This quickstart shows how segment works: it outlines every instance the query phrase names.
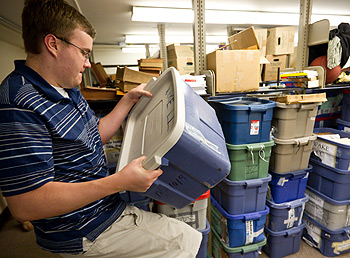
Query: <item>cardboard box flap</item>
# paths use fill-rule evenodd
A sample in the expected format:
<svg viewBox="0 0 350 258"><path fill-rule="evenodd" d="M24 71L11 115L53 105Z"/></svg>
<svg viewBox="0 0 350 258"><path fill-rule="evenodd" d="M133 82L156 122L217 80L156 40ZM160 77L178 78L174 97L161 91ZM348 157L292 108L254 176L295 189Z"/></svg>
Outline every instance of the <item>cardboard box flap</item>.
<svg viewBox="0 0 350 258"><path fill-rule="evenodd" d="M260 49L259 41L258 40L253 27L251 27L247 29L240 32L229 37L229 44L232 50L242 50L246 49L251 50L256 49Z"/></svg>

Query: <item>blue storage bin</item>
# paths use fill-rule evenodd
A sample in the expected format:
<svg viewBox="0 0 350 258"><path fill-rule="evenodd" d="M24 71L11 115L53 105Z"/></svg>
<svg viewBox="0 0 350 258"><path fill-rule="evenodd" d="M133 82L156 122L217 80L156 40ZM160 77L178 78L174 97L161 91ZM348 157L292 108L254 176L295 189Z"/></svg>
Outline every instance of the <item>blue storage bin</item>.
<svg viewBox="0 0 350 258"><path fill-rule="evenodd" d="M288 230L280 231L273 231L266 227L265 228L265 232L267 240L267 244L263 247L263 251L271 258L281 258L298 252L300 248L300 243L302 234L306 224L304 221L300 226Z"/></svg>
<svg viewBox="0 0 350 258"><path fill-rule="evenodd" d="M342 114L342 120L350 122L350 90L343 90L343 97Z"/></svg>
<svg viewBox="0 0 350 258"><path fill-rule="evenodd" d="M350 237L349 233L350 231L350 227L346 227L341 229L335 230L331 230L327 228L306 214L304 214L304 218L306 222L306 226L303 232L303 236L306 242L320 251L324 256L331 257L339 256L341 254L350 252L350 247L349 243L350 241Z"/></svg>
<svg viewBox="0 0 350 258"><path fill-rule="evenodd" d="M211 229L210 224L208 220L206 220L206 228L204 230L200 230L198 231L202 233L202 239L200 247L198 252L196 256L196 258L207 258L208 250L207 246L208 240L208 236Z"/></svg>
<svg viewBox="0 0 350 258"><path fill-rule="evenodd" d="M342 144L331 140L325 139L319 136L318 136L315 142L314 141L312 156L315 159L320 159L324 164L343 170L350 170L350 145ZM331 128L315 128L314 131L315 134L324 133L339 134L341 138L350 138L350 132L346 132Z"/></svg>
<svg viewBox="0 0 350 258"><path fill-rule="evenodd" d="M227 245L221 238L217 232L214 229L210 232L212 232L212 254L214 258L220 258L224 257L233 258L259 258L259 254L262 248L266 243L267 242L266 238L261 242L244 246L232 248Z"/></svg>
<svg viewBox="0 0 350 258"><path fill-rule="evenodd" d="M268 177L256 179L247 180L239 181L233 181L226 179L222 180L218 185L211 190L211 194L215 199L229 214L234 215L254 212L261 211L265 210L265 205L267 193L268 186L268 182L271 181L271 175L268 175Z"/></svg>
<svg viewBox="0 0 350 258"><path fill-rule="evenodd" d="M241 97L236 97L232 98L210 99L209 102L216 112L224 133L227 143L236 145L243 144L263 142L268 142L270 139L271 122L273 114L273 109L277 104L273 101L257 98Z"/></svg>
<svg viewBox="0 0 350 258"><path fill-rule="evenodd" d="M222 217L220 220L218 220L212 216L212 220L213 227L217 229L221 226L226 226L227 230L229 247L237 247L251 244L256 243L263 241L265 237L263 233L264 229L264 225L266 221L266 216L269 212L269 208L266 206L265 210L257 212L243 214L237 215L231 215L217 203L215 199L211 196L212 206L212 210L216 215L220 213ZM226 234L225 229L224 229L217 233L224 235ZM227 225L218 225L219 223L223 223ZM227 222L222 222L224 218Z"/></svg>
<svg viewBox="0 0 350 258"><path fill-rule="evenodd" d="M122 191L124 192L120 192L120 197L128 203L134 202L141 201L148 199L150 199L148 197L141 194L141 193L129 191Z"/></svg>
<svg viewBox="0 0 350 258"><path fill-rule="evenodd" d="M156 80L150 81L144 89L152 92L152 98L142 96L129 114L117 167L118 172L133 160L142 156L148 157L141 163L145 169L150 170L159 168L163 170L162 174L143 195L169 205L176 208L182 208L194 201L200 196L218 183L229 174L231 166L227 151L225 139L214 109L189 86L183 81L175 68L170 67Z"/></svg>
<svg viewBox="0 0 350 258"><path fill-rule="evenodd" d="M288 202L278 204L271 201L267 199L267 205L270 209L270 213L268 217L268 222L267 224L269 229L273 231L281 231L290 229L296 227L300 226L302 223L302 218L305 206L305 204L308 200L308 195L306 195L302 198Z"/></svg>
<svg viewBox="0 0 350 258"><path fill-rule="evenodd" d="M271 170L268 172L272 175L272 179L269 183L269 192L270 198L273 202L278 203L282 203L292 201L298 199L303 198L305 194L306 185L308 180L309 174L313 169L310 164L307 169L295 171L290 171L292 172L281 174L275 172Z"/></svg>
<svg viewBox="0 0 350 258"><path fill-rule="evenodd" d="M310 163L313 167L313 172L309 174L309 179L307 185L321 193L335 200L340 201L346 200L350 199L350 171L346 170L342 170L334 168L312 158L310 158Z"/></svg>
<svg viewBox="0 0 350 258"><path fill-rule="evenodd" d="M341 119L337 119L336 121L338 125L338 129L342 131L349 132L350 132L350 122L348 121L343 120Z"/></svg>

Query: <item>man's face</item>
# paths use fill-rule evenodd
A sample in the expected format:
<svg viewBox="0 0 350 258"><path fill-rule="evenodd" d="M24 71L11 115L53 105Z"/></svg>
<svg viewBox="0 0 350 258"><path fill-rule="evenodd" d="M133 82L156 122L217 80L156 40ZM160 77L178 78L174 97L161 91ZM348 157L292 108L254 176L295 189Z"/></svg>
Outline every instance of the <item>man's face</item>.
<svg viewBox="0 0 350 258"><path fill-rule="evenodd" d="M88 55L85 53L89 53L92 51L93 39L86 33L79 29L75 29L72 34L72 36L69 41L69 43L61 40L61 45L60 52L58 56L58 65L57 69L61 69L57 71L58 77L58 81L57 79L58 86L67 89L71 89L77 86L81 83L82 79L82 74L86 68L92 67L89 61L86 57Z"/></svg>

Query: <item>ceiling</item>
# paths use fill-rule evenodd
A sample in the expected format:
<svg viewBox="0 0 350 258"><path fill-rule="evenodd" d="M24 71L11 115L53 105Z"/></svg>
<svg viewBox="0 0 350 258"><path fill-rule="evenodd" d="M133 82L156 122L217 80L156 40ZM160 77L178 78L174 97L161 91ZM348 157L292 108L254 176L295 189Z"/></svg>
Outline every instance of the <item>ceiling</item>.
<svg viewBox="0 0 350 258"><path fill-rule="evenodd" d="M192 8L192 0L166 0L168 1L160 0L67 0L71 5L80 7L81 11L93 25L97 32L97 36L95 40L95 44L118 44L125 41L125 34L149 34L158 35L157 23L139 22L131 22L132 6L174 7L177 8ZM263 11L299 13L299 0L206 0L205 5L206 9L217 9ZM313 13L343 15L348 15L349 19L343 22L350 22L350 9L349 0L339 0L335 1L323 0L313 0ZM8 21L20 30L21 20L21 13L24 0L0 0L0 22L4 20ZM251 24L206 24L207 35L225 35L228 25L239 28L248 28ZM192 24L172 23L174 24L165 24L166 33L177 34L192 34ZM268 23L261 27L269 27Z"/></svg>

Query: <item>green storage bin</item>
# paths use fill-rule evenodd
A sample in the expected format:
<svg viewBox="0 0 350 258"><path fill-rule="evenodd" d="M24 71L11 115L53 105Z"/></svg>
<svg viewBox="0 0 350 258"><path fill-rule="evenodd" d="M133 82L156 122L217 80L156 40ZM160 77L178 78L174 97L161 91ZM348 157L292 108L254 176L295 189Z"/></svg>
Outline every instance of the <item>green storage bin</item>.
<svg viewBox="0 0 350 258"><path fill-rule="evenodd" d="M231 248L221 240L219 234L214 230L216 229L212 229L212 256L215 258L220 258L227 257L231 258L246 257L259 257L259 253L264 245L266 244L267 240L265 237L263 241L257 243L243 246L239 247Z"/></svg>
<svg viewBox="0 0 350 258"><path fill-rule="evenodd" d="M234 181L238 181L254 179L267 177L268 174L269 164L271 153L271 149L274 144L273 140L268 142L264 142L249 144L233 145L226 143L227 148L229 157L231 164L231 170L227 178L228 179Z"/></svg>

